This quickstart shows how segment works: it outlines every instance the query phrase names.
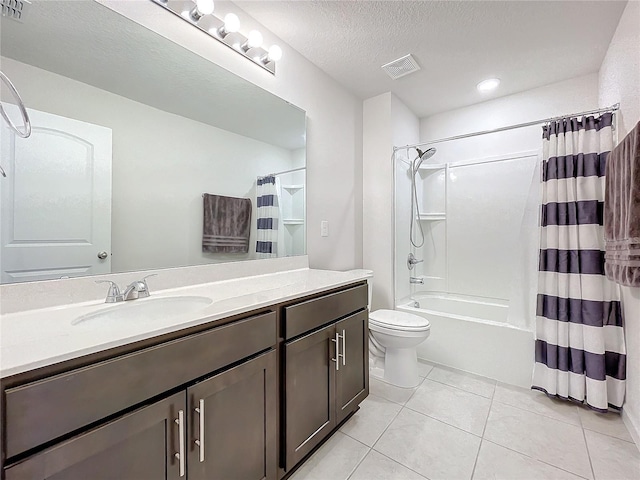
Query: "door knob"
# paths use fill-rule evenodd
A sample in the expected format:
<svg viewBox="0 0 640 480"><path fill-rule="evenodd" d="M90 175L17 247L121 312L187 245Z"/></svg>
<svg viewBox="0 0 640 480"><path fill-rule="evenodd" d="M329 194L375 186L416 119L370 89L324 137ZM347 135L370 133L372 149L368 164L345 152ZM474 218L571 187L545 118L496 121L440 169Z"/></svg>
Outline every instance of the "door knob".
<svg viewBox="0 0 640 480"><path fill-rule="evenodd" d="M97 254L97 257L102 260L106 259L108 257L108 253L106 251L102 251Z"/></svg>

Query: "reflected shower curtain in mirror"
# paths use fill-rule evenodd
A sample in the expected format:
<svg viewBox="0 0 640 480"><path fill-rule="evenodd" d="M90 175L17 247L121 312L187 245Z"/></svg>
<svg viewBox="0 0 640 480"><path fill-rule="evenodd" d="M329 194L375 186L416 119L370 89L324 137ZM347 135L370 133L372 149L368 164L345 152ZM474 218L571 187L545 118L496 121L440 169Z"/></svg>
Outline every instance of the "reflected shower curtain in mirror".
<svg viewBox="0 0 640 480"><path fill-rule="evenodd" d="M271 175L270 176L258 177L257 182L256 194L257 198L257 235L256 250L257 258L270 258L278 256L278 232L280 220L279 207L280 202L275 176Z"/></svg>
<svg viewBox="0 0 640 480"><path fill-rule="evenodd" d="M532 387L558 397L584 402L593 409L606 412L610 407L620 409L625 393L626 353L619 287L604 276L604 242L603 213L605 164L613 145L612 126L613 114L608 113L598 117L572 118L554 122L543 128L542 204L536 327L535 362Z"/></svg>

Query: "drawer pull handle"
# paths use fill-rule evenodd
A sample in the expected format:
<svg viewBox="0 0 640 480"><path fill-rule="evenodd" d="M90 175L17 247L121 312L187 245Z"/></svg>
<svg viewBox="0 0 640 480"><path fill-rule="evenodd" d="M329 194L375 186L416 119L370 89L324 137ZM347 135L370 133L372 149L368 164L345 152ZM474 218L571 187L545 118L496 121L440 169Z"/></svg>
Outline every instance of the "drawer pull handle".
<svg viewBox="0 0 640 480"><path fill-rule="evenodd" d="M199 407L196 407L195 410L199 415L199 439L195 439L195 443L199 448L199 461L204 463L205 459L205 408L204 399L199 399Z"/></svg>
<svg viewBox="0 0 640 480"><path fill-rule="evenodd" d="M185 439L184 416L184 411L179 409L178 419L174 419L175 423L179 425L179 453L175 453L175 458L179 460L179 476L182 477L185 475Z"/></svg>
<svg viewBox="0 0 640 480"><path fill-rule="evenodd" d="M343 340L343 351L344 349L344 336L339 334L338 332L335 332L335 338L331 341L335 343L336 347L336 358L332 358L330 359L336 363L336 370L339 371L340 367L340 359L342 356L342 362L344 366L345 364L344 352L340 354L340 339L342 336ZM343 329L343 333L344 335L344 331Z"/></svg>
<svg viewBox="0 0 640 480"><path fill-rule="evenodd" d="M343 366L346 366L346 333L344 329L342 331L342 356Z"/></svg>

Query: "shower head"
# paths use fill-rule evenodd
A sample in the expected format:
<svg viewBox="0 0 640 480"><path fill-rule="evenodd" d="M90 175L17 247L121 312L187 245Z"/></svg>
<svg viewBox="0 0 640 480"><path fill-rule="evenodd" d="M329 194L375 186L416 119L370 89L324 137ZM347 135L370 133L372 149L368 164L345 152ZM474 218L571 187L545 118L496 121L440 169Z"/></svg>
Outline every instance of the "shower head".
<svg viewBox="0 0 640 480"><path fill-rule="evenodd" d="M424 152L417 148L416 149L418 153L417 163L415 163L414 170L414 174L418 169L424 160L426 160L432 157L436 152L436 148L432 147L425 151Z"/></svg>

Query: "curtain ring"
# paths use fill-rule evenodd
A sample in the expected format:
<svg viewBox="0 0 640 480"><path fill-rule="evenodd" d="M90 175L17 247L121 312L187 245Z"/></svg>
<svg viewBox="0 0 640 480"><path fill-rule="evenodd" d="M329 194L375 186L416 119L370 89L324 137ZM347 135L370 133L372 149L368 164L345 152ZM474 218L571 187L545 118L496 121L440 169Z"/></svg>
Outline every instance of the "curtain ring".
<svg viewBox="0 0 640 480"><path fill-rule="evenodd" d="M7 86L18 103L18 107L24 120L24 132L20 131L16 125L11 120L6 113L1 103L0 104L0 114L4 119L12 130L21 138L28 138L31 134L31 125L29 117L23 102L15 87L6 75L0 71L0 78ZM6 176L3 171L3 176Z"/></svg>

